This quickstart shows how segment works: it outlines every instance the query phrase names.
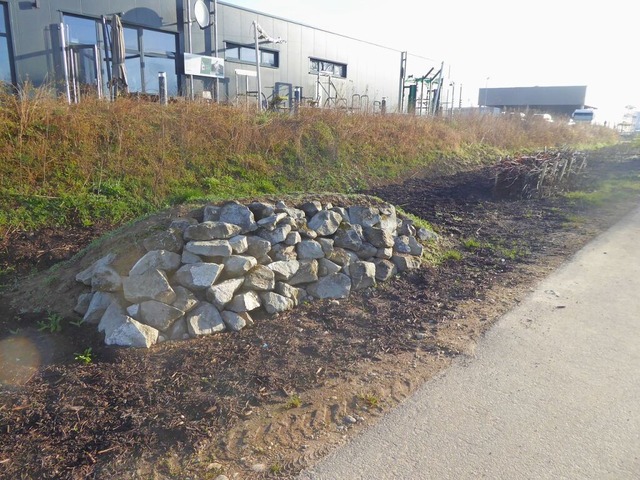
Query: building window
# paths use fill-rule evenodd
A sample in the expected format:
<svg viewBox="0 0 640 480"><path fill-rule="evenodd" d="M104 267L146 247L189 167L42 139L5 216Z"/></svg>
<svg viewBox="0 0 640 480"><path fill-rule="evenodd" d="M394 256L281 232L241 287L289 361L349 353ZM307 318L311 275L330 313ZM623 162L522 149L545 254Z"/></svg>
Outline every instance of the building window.
<svg viewBox="0 0 640 480"><path fill-rule="evenodd" d="M225 42L225 59L228 60L251 63L255 63L255 47ZM279 65L279 51L269 50L260 48L260 62L261 66L277 68Z"/></svg>
<svg viewBox="0 0 640 480"><path fill-rule="evenodd" d="M13 79L11 58L10 37L9 33L8 12L7 5L3 3L0 3L0 81L4 82L11 83Z"/></svg>
<svg viewBox="0 0 640 480"><path fill-rule="evenodd" d="M159 93L158 73L166 72L168 94L174 96L178 94L178 77L176 71L176 38L175 34L146 29L139 27L124 27L126 57L125 64L127 71L127 77L129 84L129 91L155 94Z"/></svg>
<svg viewBox="0 0 640 480"><path fill-rule="evenodd" d="M137 27L130 27L125 25L124 32L126 56L125 65L127 72L128 88L130 92L137 92L155 94L159 92L158 72L166 72L167 86L169 95L176 96L179 89L176 65L176 34ZM69 45L98 45L101 56L102 77L106 82L106 61L109 56L104 50L111 47L102 43L103 34L101 22L94 19L68 15L64 15L64 21L68 28ZM82 82L88 82L89 73L83 73L91 69L83 67L83 58L79 56L78 65L78 72ZM92 58L87 53L83 52L85 62L89 62ZM111 35L111 25L107 23L108 35Z"/></svg>
<svg viewBox="0 0 640 480"><path fill-rule="evenodd" d="M332 76L344 78L348 77L347 76L347 65L341 63L333 62L312 58L310 58L310 73L315 74L321 73L322 74L328 74Z"/></svg>

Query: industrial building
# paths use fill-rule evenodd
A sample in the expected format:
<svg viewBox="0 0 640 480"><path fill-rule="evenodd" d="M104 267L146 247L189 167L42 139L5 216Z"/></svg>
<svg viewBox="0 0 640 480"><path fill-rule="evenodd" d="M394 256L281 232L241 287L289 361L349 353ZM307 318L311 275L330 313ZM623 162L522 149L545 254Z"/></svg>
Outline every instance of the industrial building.
<svg viewBox="0 0 640 480"><path fill-rule="evenodd" d="M575 110L588 108L592 108L585 105L586 92L587 86L536 86L530 87L490 88L479 88L478 104L484 107L495 108L508 112L520 112L524 113L533 112L547 113L556 116L570 117Z"/></svg>
<svg viewBox="0 0 640 480"><path fill-rule="evenodd" d="M419 111L436 111L437 93L442 83L440 63L391 48L214 0L9 0L0 0L0 80L18 85L28 80L37 85L50 83L71 102L80 101L83 95L91 92L107 98L125 89L131 93L155 96L166 89L169 96L184 96L231 103L264 106L278 104L290 107L293 101L316 106L367 110L414 111L417 101Z"/></svg>

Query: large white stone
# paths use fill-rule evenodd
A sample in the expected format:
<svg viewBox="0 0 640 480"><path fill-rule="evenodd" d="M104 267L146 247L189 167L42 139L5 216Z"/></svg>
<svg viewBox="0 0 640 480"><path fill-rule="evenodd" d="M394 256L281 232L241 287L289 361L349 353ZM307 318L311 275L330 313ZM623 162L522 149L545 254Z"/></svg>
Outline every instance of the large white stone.
<svg viewBox="0 0 640 480"><path fill-rule="evenodd" d="M259 295L262 303L263 308L270 314L279 313L293 308L294 304L293 300L277 293L271 292L261 292Z"/></svg>
<svg viewBox="0 0 640 480"><path fill-rule="evenodd" d="M274 271L263 265L257 265L248 272L244 281L244 288L248 290L267 291L272 290L275 286L275 276Z"/></svg>
<svg viewBox="0 0 640 480"><path fill-rule="evenodd" d="M235 296L230 303L226 305L227 310L234 311L232 312L240 313L254 310L260 307L260 300L258 296L254 291L250 291Z"/></svg>
<svg viewBox="0 0 640 480"><path fill-rule="evenodd" d="M242 228L240 226L222 221L205 221L205 222L187 227L184 234L185 239L189 240L202 241L228 239L242 232Z"/></svg>
<svg viewBox="0 0 640 480"><path fill-rule="evenodd" d="M215 263L202 263L185 265L178 270L175 275L176 280L183 286L192 290L204 290L212 286L215 282L223 269L223 266Z"/></svg>
<svg viewBox="0 0 640 480"><path fill-rule="evenodd" d="M228 240L210 240L206 241L190 241L185 246L185 251L199 256L208 257L229 257L232 253L232 249Z"/></svg>
<svg viewBox="0 0 640 480"><path fill-rule="evenodd" d="M314 240L304 240L296 245L297 258L300 260L306 260L323 258L325 254L320 243Z"/></svg>
<svg viewBox="0 0 640 480"><path fill-rule="evenodd" d="M224 271L226 277L239 277L243 276L250 270L257 265L257 260L251 256L233 255L225 259L224 264Z"/></svg>
<svg viewBox="0 0 640 480"><path fill-rule="evenodd" d="M113 301L117 298L115 294L107 292L95 292L92 297L86 312L83 317L83 322L91 324L98 323L107 309Z"/></svg>
<svg viewBox="0 0 640 480"><path fill-rule="evenodd" d="M138 314L139 321L145 324L160 330L165 330L169 328L173 322L184 315L185 312L173 306L153 300L149 300L140 303L140 308Z"/></svg>
<svg viewBox="0 0 640 480"><path fill-rule="evenodd" d="M351 278L351 288L355 291L364 289L375 285L376 283L375 277L376 269L375 264L371 262L361 261L357 261L349 265L349 270Z"/></svg>
<svg viewBox="0 0 640 480"><path fill-rule="evenodd" d="M340 299L348 297L351 289L351 279L345 273L337 273L322 278L316 282L307 287L307 292L314 297L321 299Z"/></svg>
<svg viewBox="0 0 640 480"><path fill-rule="evenodd" d="M131 275L127 277L123 277L123 288L125 299L132 303L139 303L146 300L155 300L167 303L175 301L176 295L169 282L164 272L154 269L146 272L140 275Z"/></svg>
<svg viewBox="0 0 640 480"><path fill-rule="evenodd" d="M248 317L250 321L250 319L248 312L238 313L224 310L221 314L224 322L228 330L234 331L236 332L242 330L248 323Z"/></svg>
<svg viewBox="0 0 640 480"><path fill-rule="evenodd" d="M341 215L338 212L326 210L321 210L313 216L308 223L308 227L313 230L319 235L324 236L328 236L335 233L343 219Z"/></svg>
<svg viewBox="0 0 640 480"><path fill-rule="evenodd" d="M230 223L239 226L242 230L238 233L245 233L253 231L257 229L257 227L254 216L250 209L240 203L233 201L234 202L229 202L223 205L220 210L220 221Z"/></svg>
<svg viewBox="0 0 640 480"><path fill-rule="evenodd" d="M187 327L190 335L194 337L198 336L211 334L224 331L226 328L219 311L218 311L214 305L206 302L202 302L186 315Z"/></svg>
<svg viewBox="0 0 640 480"><path fill-rule="evenodd" d="M91 285L91 280L94 272L96 268L98 268L111 265L115 260L117 256L113 253L109 253L109 254L103 257L96 261L90 266L81 272L76 275L75 280L89 286Z"/></svg>
<svg viewBox="0 0 640 480"><path fill-rule="evenodd" d="M137 275L142 274L149 270L154 269L172 272L178 269L181 264L181 254L176 253L165 250L154 250L148 252L134 264L129 273L131 275Z"/></svg>
<svg viewBox="0 0 640 480"><path fill-rule="evenodd" d="M156 343L158 339L159 331L149 326L143 324L129 317L125 317L125 321L117 327L107 336L105 336L105 343L108 345L113 345L135 347L141 347L148 348Z"/></svg>
<svg viewBox="0 0 640 480"><path fill-rule="evenodd" d="M213 304L219 309L222 310L233 298L237 290L241 287L244 282L244 278L238 278L225 281L218 284L214 285L207 289L206 294L207 300Z"/></svg>
<svg viewBox="0 0 640 480"><path fill-rule="evenodd" d="M276 261L265 265L274 272L276 281L289 280L298 270L300 266L299 261L295 260L290 260L286 261Z"/></svg>

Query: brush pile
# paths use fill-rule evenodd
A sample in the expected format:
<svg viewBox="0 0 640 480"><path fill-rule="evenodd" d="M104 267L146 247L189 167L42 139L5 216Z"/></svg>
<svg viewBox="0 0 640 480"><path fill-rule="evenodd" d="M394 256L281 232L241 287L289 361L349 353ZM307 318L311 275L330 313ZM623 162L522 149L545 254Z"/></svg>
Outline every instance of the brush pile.
<svg viewBox="0 0 640 480"><path fill-rule="evenodd" d="M499 198L522 198L545 197L567 189L575 179L586 167L587 159L584 153L564 149L557 151L545 151L530 155L524 155L516 158L506 157L496 167L494 191L494 195Z"/></svg>

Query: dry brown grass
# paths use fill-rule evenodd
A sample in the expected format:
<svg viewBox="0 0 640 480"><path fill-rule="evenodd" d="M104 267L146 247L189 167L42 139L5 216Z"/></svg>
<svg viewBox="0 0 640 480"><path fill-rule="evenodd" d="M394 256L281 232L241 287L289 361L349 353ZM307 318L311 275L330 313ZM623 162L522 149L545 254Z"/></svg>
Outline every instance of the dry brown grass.
<svg viewBox="0 0 640 480"><path fill-rule="evenodd" d="M0 217L0 226L17 222L23 226L46 222L47 212L41 212L41 218L26 213L34 206L59 213L58 223L69 221L70 215L81 215L88 223L95 215L133 216L165 204L205 196L224 198L267 193L322 190L347 191L378 183L396 181L422 170L443 171L473 163L492 160L505 153L561 145L592 145L614 142L616 137L611 130L599 128L582 129L559 124L527 123L499 117L422 118L400 115L351 115L335 110L305 109L295 116L270 113L258 114L229 106L179 101L165 106L125 97L112 103L88 97L81 104L69 105L55 98L46 87L35 89L26 85L18 93L0 89L0 198L4 212ZM21 215L7 213L13 210L22 211Z"/></svg>

